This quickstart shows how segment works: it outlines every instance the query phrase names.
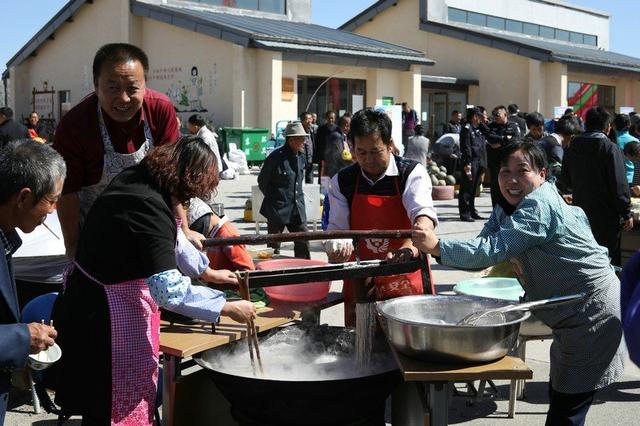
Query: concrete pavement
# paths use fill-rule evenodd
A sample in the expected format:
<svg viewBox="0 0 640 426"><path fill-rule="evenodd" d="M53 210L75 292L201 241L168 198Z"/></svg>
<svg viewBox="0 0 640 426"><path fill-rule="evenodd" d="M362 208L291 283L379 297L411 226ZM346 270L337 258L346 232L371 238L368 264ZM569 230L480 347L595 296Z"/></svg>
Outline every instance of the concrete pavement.
<svg viewBox="0 0 640 426"><path fill-rule="evenodd" d="M500 393L496 398L483 400L473 406L468 406L468 398L452 397L448 421L452 424L485 425L543 425L548 403L547 384L549 370L549 352L550 340L540 341L530 341L527 345L526 363L533 371L533 379L526 384L527 400L517 402L515 419L507 419L508 393L508 381L496 381ZM587 418L587 425L637 425L640 408L640 370L629 362L623 380L598 393ZM245 201L251 196L251 185L255 185L258 171L254 169L250 175L241 176L231 181L221 181L216 200L224 204L225 214L230 217L243 234L255 233L255 224L242 221ZM463 239L475 236L483 226L484 220L470 223L458 221L457 200L445 201L436 201L440 223L436 231L440 237ZM7 415L5 425L11 426L36 425L55 425L54 416L45 414L33 415L27 394L22 393L20 399ZM433 263L432 267L438 292L450 291L457 281L481 274L455 270ZM322 312L321 321L333 325L342 325L342 304ZM488 217L491 210L488 192L483 192L476 202L482 216ZM311 242L312 259L326 260L326 256L319 242ZM293 256L293 243L282 245L281 254ZM332 288L338 290L342 284L333 282ZM74 419L66 425L79 425L79 421ZM266 233L266 223L260 231Z"/></svg>

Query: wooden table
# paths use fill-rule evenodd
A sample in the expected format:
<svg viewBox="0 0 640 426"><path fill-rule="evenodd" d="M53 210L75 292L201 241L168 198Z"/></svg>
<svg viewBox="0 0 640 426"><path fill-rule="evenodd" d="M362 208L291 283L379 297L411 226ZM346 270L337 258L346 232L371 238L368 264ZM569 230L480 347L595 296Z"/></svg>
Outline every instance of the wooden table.
<svg viewBox="0 0 640 426"><path fill-rule="evenodd" d="M399 352L390 344L391 350L405 381L410 382L422 383L428 390L428 394L425 400L423 390L416 386L416 391L420 392L420 397L423 411L420 416L424 418L424 412L428 413L430 423L424 423L433 426L443 426L448 424L449 390L449 384L457 382L469 382L477 380L485 381L492 380L510 380L511 384L509 417L513 417L515 406L515 395L516 381L520 379L532 379L532 372L521 359L515 357L507 356L499 360L489 363L469 365L444 364L421 361L407 356Z"/></svg>
<svg viewBox="0 0 640 426"><path fill-rule="evenodd" d="M213 333L211 324L185 325L170 325L166 322L161 323L160 336L160 350L163 354L163 392L162 417L164 425L170 426L174 423L176 388L181 376L181 364L183 359L246 337L246 325L238 323L222 315L220 321L216 326ZM268 307L259 309L255 323L257 332L263 332L310 315L319 319L319 310L338 304L343 301L341 293L331 292L323 301L308 303L291 303L273 302Z"/></svg>

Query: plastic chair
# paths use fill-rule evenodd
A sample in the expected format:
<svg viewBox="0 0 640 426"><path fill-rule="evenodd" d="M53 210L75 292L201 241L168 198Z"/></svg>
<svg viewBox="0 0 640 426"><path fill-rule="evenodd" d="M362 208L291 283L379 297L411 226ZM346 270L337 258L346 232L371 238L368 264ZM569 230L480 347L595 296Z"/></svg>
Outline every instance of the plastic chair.
<svg viewBox="0 0 640 426"><path fill-rule="evenodd" d="M49 325L53 306L58 294L56 291L38 296L27 303L22 310L21 319L21 323L43 322ZM34 381L33 374L30 368L27 368L32 396L34 411L38 415L41 410L40 400L36 390L36 382Z"/></svg>

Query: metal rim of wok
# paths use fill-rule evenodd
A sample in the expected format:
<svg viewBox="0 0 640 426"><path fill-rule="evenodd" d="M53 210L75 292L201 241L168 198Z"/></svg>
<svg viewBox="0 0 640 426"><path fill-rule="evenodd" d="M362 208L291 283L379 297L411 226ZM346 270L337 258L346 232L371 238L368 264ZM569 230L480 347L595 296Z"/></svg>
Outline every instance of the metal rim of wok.
<svg viewBox="0 0 640 426"><path fill-rule="evenodd" d="M517 324L529 319L531 312L523 312L521 317L511 321L493 325L475 325L467 324L463 325L455 324L436 324L406 319L388 312L389 309L395 305L400 305L410 301L431 298L447 299L454 300L461 303L480 302L485 302L491 305L506 306L514 303L497 299L474 296L466 296L454 295L450 296L444 295L414 295L400 297L376 303L377 312L386 319L390 319L403 324L419 326L435 326L445 328L489 328L502 327Z"/></svg>

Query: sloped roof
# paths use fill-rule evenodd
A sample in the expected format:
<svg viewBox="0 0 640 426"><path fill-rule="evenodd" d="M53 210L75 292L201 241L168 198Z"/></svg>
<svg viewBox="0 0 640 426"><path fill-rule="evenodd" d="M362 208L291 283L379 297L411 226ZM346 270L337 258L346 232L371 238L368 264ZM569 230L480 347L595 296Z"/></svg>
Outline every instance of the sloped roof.
<svg viewBox="0 0 640 426"><path fill-rule="evenodd" d="M494 48L543 61L556 62L586 66L603 69L640 73L640 59L610 51L602 50L595 48L584 47L580 45L548 41L537 38L524 36L487 29L478 30L460 26L429 21L421 23L420 28L425 31Z"/></svg>
<svg viewBox="0 0 640 426"><path fill-rule="evenodd" d="M427 58L420 51L370 38L345 31L334 29L313 24L228 13L202 7L195 9L192 5L170 4L152 4L136 0L131 0L131 10L134 15L145 17L211 36L243 46L282 51L292 56L284 58L298 60L305 58L310 61L324 56L326 61L328 56L345 58L351 64L387 66L395 63L394 68L408 68L411 64L426 65L433 65L434 61Z"/></svg>
<svg viewBox="0 0 640 426"><path fill-rule="evenodd" d="M214 11L203 8L195 8L191 5L156 5L136 0L130 0L131 10L134 15L147 17L244 46L285 52L285 59L289 59L346 64L351 65L387 67L404 69L414 64L421 65L433 65L434 61L425 57L422 52L347 32L317 25ZM70 0L61 10L38 31L7 63L6 77L10 66L19 65L31 55L48 39L53 39L56 31L64 24L72 21L74 13L85 3L92 3L92 0Z"/></svg>
<svg viewBox="0 0 640 426"><path fill-rule="evenodd" d="M48 39L53 39L55 31L66 22L71 22L73 18L73 14L83 5L88 2L92 4L92 0L71 0L66 3L61 10L57 13L19 50L6 64L7 68L13 65L19 65L32 54Z"/></svg>

